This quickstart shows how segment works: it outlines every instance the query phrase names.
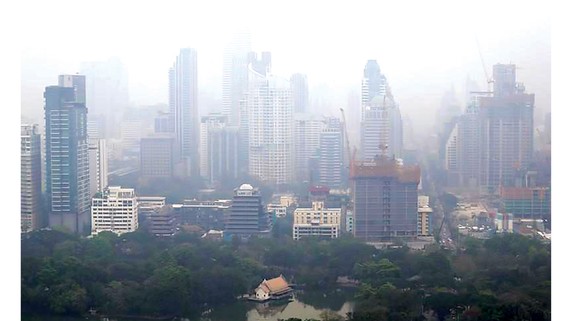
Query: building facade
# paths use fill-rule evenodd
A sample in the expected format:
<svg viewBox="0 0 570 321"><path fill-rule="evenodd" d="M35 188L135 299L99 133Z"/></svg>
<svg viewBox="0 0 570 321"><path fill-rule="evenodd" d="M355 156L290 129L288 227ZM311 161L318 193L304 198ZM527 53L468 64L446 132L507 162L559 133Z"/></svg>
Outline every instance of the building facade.
<svg viewBox="0 0 570 321"><path fill-rule="evenodd" d="M340 119L334 117L330 117L325 120L325 126L321 132L319 141L318 162L318 184L332 188L338 188L342 186L346 171L344 147L344 136Z"/></svg>
<svg viewBox="0 0 570 321"><path fill-rule="evenodd" d="M187 175L195 176L199 175L199 124L198 105L197 98L198 94L197 75L197 53L195 49L189 48L182 48L173 66L169 72L169 107L174 119L174 130L180 155L185 161L188 170Z"/></svg>
<svg viewBox="0 0 570 321"><path fill-rule="evenodd" d="M144 177L172 177L175 173L175 167L178 159L178 153L176 141L172 134L166 133L156 134L150 137L142 138L141 143L140 157L141 163L141 175Z"/></svg>
<svg viewBox="0 0 570 321"><path fill-rule="evenodd" d="M364 160L372 160L381 155L398 158L402 158L403 142L403 133L402 120L398 105L388 96L377 96L364 105L363 114L363 120L361 124L361 158Z"/></svg>
<svg viewBox="0 0 570 321"><path fill-rule="evenodd" d="M380 72L380 68L376 60L368 60L363 73L363 77L361 83L361 120L364 120L364 111L367 105L377 96L381 97L387 95L387 84L386 77Z"/></svg>
<svg viewBox="0 0 570 321"><path fill-rule="evenodd" d="M322 119L307 113L294 113L294 159L295 177L298 182L303 182L310 181L309 164L309 159L314 156L315 156L320 146L320 137L325 125Z"/></svg>
<svg viewBox="0 0 570 321"><path fill-rule="evenodd" d="M106 145L106 140L102 139L89 139L89 165L90 187L90 196L93 197L96 193L101 192L108 186L108 161Z"/></svg>
<svg viewBox="0 0 570 321"><path fill-rule="evenodd" d="M267 235L271 228L271 223L269 215L265 212L260 191L248 184L242 184L239 188L235 189L231 207L226 220L224 233L234 235L245 237L253 235Z"/></svg>
<svg viewBox="0 0 570 321"><path fill-rule="evenodd" d="M405 166L392 159L381 157L373 162L359 162L354 165L351 171L352 195L354 206L353 212L354 218L354 236L365 241L390 241L396 238L413 238L417 236L418 231L418 186L421 174L419 166Z"/></svg>
<svg viewBox="0 0 570 321"><path fill-rule="evenodd" d="M42 203L41 178L41 136L39 132L39 126L36 124L31 125L23 124L21 127L21 232L28 232L43 227Z"/></svg>
<svg viewBox="0 0 570 321"><path fill-rule="evenodd" d="M290 81L292 90L293 100L293 109L295 113L305 113L309 112L309 92L307 78L305 74L296 73L291 76Z"/></svg>
<svg viewBox="0 0 570 321"><path fill-rule="evenodd" d="M201 127L201 151L200 155L201 159L200 163L202 176L207 179L212 184L219 184L228 179L234 179L238 177L239 173L239 151L240 147L239 128L235 126L228 126L227 115L211 114L202 118Z"/></svg>
<svg viewBox="0 0 570 321"><path fill-rule="evenodd" d="M138 201L134 189L130 188L122 188L119 186L110 186L101 193L92 199L91 213L92 227L91 235L96 235L101 232L105 231L109 231L119 235L123 233L133 232L138 229Z"/></svg>
<svg viewBox="0 0 570 321"><path fill-rule="evenodd" d="M75 233L88 233L90 220L89 219L90 197L89 162L87 128L87 111L85 99L85 75L60 75L58 86L47 86L44 93L45 102L46 158L46 192L48 204L49 227L63 227Z"/></svg>
<svg viewBox="0 0 570 321"><path fill-rule="evenodd" d="M325 208L324 202L313 202L311 208L297 208L294 212L293 230L292 232L294 240L298 240L302 237L309 236L315 236L329 238L338 238L341 227L341 208Z"/></svg>
<svg viewBox="0 0 570 321"><path fill-rule="evenodd" d="M222 113L227 116L229 124L233 126L239 126L240 120L240 103L248 88L248 66L250 62L251 42L251 35L248 33L237 33L233 35L231 42L224 48L223 65L222 101Z"/></svg>

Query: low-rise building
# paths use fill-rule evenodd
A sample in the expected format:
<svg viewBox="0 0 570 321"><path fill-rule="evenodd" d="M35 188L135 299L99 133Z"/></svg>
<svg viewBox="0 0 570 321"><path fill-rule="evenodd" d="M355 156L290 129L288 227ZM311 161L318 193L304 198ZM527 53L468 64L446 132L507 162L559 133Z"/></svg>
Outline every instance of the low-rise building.
<svg viewBox="0 0 570 321"><path fill-rule="evenodd" d="M341 224L341 208L325 208L324 202L312 202L312 208L297 208L294 213L293 234L293 239L297 240L304 236L317 236L329 238L338 238Z"/></svg>
<svg viewBox="0 0 570 321"><path fill-rule="evenodd" d="M176 218L174 212L170 206L165 206L147 213L149 222L148 227L149 232L153 235L161 237L166 237L174 235L176 232Z"/></svg>
<svg viewBox="0 0 570 321"><path fill-rule="evenodd" d="M290 295L292 289L282 275L281 276L268 280L264 279L260 284L255 290L255 296L254 300L259 301L264 301L274 299L279 299L286 296Z"/></svg>
<svg viewBox="0 0 570 321"><path fill-rule="evenodd" d="M92 235L96 235L103 231L110 231L119 235L123 233L132 232L138 229L138 203L134 188L122 188L119 186L110 186L101 193L96 195L92 200L91 212L92 230Z"/></svg>
<svg viewBox="0 0 570 321"><path fill-rule="evenodd" d="M279 204L268 204L267 207L267 211L274 214L276 218L282 218L286 217L287 211L287 206L286 206Z"/></svg>

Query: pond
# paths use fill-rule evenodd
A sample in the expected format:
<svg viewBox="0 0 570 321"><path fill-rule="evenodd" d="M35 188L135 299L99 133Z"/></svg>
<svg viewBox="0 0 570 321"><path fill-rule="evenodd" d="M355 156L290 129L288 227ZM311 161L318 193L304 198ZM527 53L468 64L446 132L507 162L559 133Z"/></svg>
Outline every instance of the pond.
<svg viewBox="0 0 570 321"><path fill-rule="evenodd" d="M303 320L312 318L317 320L322 319L321 314L326 311L332 312L344 317L348 313L353 311L354 305L353 299L356 290L352 288L338 288L336 289L313 291L296 291L290 300L286 299L261 303L246 301L238 301L232 304L217 307L206 313L201 317L191 319L177 318L177 321L276 321L280 319L299 318ZM104 321L148 321L148 319L122 318L114 318L106 319L91 317L87 318L59 317L22 317L22 320L33 321L39 320L46 321Z"/></svg>

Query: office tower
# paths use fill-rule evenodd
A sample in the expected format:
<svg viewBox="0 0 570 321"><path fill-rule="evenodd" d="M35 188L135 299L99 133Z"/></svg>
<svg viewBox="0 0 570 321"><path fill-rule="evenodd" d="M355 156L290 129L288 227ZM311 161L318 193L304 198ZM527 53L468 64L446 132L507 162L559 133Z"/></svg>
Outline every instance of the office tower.
<svg viewBox="0 0 570 321"><path fill-rule="evenodd" d="M159 113L159 114L154 120L154 133L173 133L174 131L172 119L172 115L169 113Z"/></svg>
<svg viewBox="0 0 570 321"><path fill-rule="evenodd" d="M361 83L361 116L364 121L364 111L367 105L377 96L383 97L387 95L388 91L386 79L384 75L380 73L380 68L376 60L368 60L363 73L363 77Z"/></svg>
<svg viewBox="0 0 570 321"><path fill-rule="evenodd" d="M96 193L100 193L107 187L108 183L108 159L106 147L106 141L103 139L93 139L89 138L89 165L90 187L90 196L93 197Z"/></svg>
<svg viewBox="0 0 570 321"><path fill-rule="evenodd" d="M140 157L141 165L141 175L144 177L172 177L175 173L175 166L179 158L176 141L172 133L157 133L149 137L142 138L141 141Z"/></svg>
<svg viewBox="0 0 570 321"><path fill-rule="evenodd" d="M294 212L293 231L293 239L298 241L301 237L310 236L314 236L326 238L338 238L341 227L341 208L326 208L324 202L320 201L312 202L312 208L297 208Z"/></svg>
<svg viewBox="0 0 570 321"><path fill-rule="evenodd" d="M320 139L321 133L325 126L324 121L320 118L308 113L294 113L294 136L295 176L297 182L306 182L310 181L309 164L310 157L315 156L320 146Z"/></svg>
<svg viewBox="0 0 570 321"><path fill-rule="evenodd" d="M169 72L169 98L170 110L174 117L174 130L181 158L186 162L188 176L199 176L199 125L197 95L198 95L197 78L197 53L195 49L189 48L182 48L173 66Z"/></svg>
<svg viewBox="0 0 570 321"><path fill-rule="evenodd" d="M226 219L224 233L244 237L255 235L266 235L269 233L271 226L270 216L264 210L261 193L258 188L254 188L249 184L243 184L238 188L234 189L234 194L229 213Z"/></svg>
<svg viewBox="0 0 570 321"><path fill-rule="evenodd" d="M114 57L105 61L85 62L81 64L81 74L85 76L87 80L86 85L86 95L89 108L90 119L97 117L104 126L99 137L94 137L90 136L90 138L101 138L106 139L119 137L119 126L120 120L125 110L129 106L128 73L126 68L118 58Z"/></svg>
<svg viewBox="0 0 570 321"><path fill-rule="evenodd" d="M294 110L295 113L308 113L309 102L308 87L307 76L303 74L297 73L292 75L290 80L292 89Z"/></svg>
<svg viewBox="0 0 570 321"><path fill-rule="evenodd" d="M459 183L459 170L460 168L459 163L460 159L459 157L458 134L458 125L456 122L448 134L443 146L443 168L446 172L446 186L457 186Z"/></svg>
<svg viewBox="0 0 570 321"><path fill-rule="evenodd" d="M398 105L388 96L377 96L366 104L363 113L363 119L361 127L361 158L364 160L373 160L376 156L384 155L393 158L402 158L403 136L402 120Z"/></svg>
<svg viewBox="0 0 570 321"><path fill-rule="evenodd" d="M224 49L223 64L222 104L222 110L224 115L228 116L228 121L230 125L237 126L239 125L240 100L242 99L248 88L248 66L250 62L251 42L251 36L247 33L238 33L233 35L232 42Z"/></svg>
<svg viewBox="0 0 570 321"><path fill-rule="evenodd" d="M108 231L121 235L122 233L135 232L138 228L138 203L134 188L122 188L119 186L109 186L103 191L102 195L93 198L91 208L92 230L92 235L96 235L101 232Z"/></svg>
<svg viewBox="0 0 570 321"><path fill-rule="evenodd" d="M264 76L251 68L251 75L259 80L249 89L245 103L247 108L248 120L247 128L249 140L249 174L265 182L279 185L291 183L293 179L293 126L292 99L289 81L269 75Z"/></svg>
<svg viewBox="0 0 570 321"><path fill-rule="evenodd" d="M516 82L516 67L512 64L498 64L493 67L494 88L493 97L482 97L480 101L481 139L481 184L489 193L498 192L499 186L514 186L516 173L527 169L532 159L534 132L533 116L534 108L534 94L527 94L523 85Z"/></svg>
<svg viewBox="0 0 570 321"><path fill-rule="evenodd" d="M457 147L459 179L459 186L472 190L477 190L480 184L481 151L481 130L479 114L480 99L485 94L473 93L470 101L463 115L461 115L458 121L457 143Z"/></svg>
<svg viewBox="0 0 570 321"><path fill-rule="evenodd" d="M89 211L90 203L89 186L89 167L87 129L87 110L85 102L85 76L79 75L61 75L59 79L59 86L47 86L44 93L45 103L46 159L46 191L48 203L49 219L49 227L56 227L61 226L75 233L87 233L89 229Z"/></svg>
<svg viewBox="0 0 570 321"><path fill-rule="evenodd" d="M249 136L250 116L249 105L257 99L259 88L264 88L267 82L266 77L268 76L271 69L271 54L268 52L262 52L262 58L258 59L256 53L251 52L248 54L247 83L246 91L239 102L239 135L240 149L238 164L240 174L250 174L249 161L249 155L250 147Z"/></svg>
<svg viewBox="0 0 570 321"><path fill-rule="evenodd" d="M202 118L201 129L201 172L205 178L209 179L210 184L223 184L224 181L237 178L239 173L238 169L239 147L239 131L237 126L228 126L227 120L227 116L219 114L211 114Z"/></svg>
<svg viewBox="0 0 570 321"><path fill-rule="evenodd" d="M21 232L27 232L41 228L44 224L41 212L42 209L41 198L41 136L39 132L39 126L36 124L31 125L23 124L21 127Z"/></svg>
<svg viewBox="0 0 570 321"><path fill-rule="evenodd" d="M143 121L136 119L129 119L121 122L120 129L120 135L121 139L122 147L126 149L138 149L140 146L140 139L144 136L143 131Z"/></svg>
<svg viewBox="0 0 570 321"><path fill-rule="evenodd" d="M324 185L330 188L340 188L343 184L343 178L345 170L344 143L344 138L343 131L340 119L334 117L330 117L325 120L325 127L320 134L319 149L319 167L318 181L320 185Z"/></svg>
<svg viewBox="0 0 570 321"><path fill-rule="evenodd" d="M388 241L397 238L412 238L417 236L418 230L418 186L421 174L419 166L404 166L396 160L385 157L380 157L372 162L357 162L351 170L352 196L354 204L354 236L365 241Z"/></svg>

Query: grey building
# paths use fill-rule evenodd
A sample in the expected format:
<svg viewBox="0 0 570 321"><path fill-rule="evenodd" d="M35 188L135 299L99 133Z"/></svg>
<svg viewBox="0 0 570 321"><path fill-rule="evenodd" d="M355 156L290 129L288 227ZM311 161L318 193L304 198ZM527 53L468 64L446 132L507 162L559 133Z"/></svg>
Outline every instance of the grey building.
<svg viewBox="0 0 570 321"><path fill-rule="evenodd" d="M383 157L379 157L373 162L363 162L355 164L352 169L351 178L354 207L353 212L353 226L354 236L365 241L389 241L399 238L411 239L417 236L418 222L418 186L421 174L419 166L406 166L399 164L396 160Z"/></svg>
<svg viewBox="0 0 570 321"><path fill-rule="evenodd" d="M90 220L89 169L87 127L87 111L85 99L85 76L79 75L61 75L59 79L59 86L47 86L44 93L45 103L46 158L46 189L49 213L49 227L55 227L62 226L75 233L87 234L90 230Z"/></svg>
<svg viewBox="0 0 570 321"><path fill-rule="evenodd" d="M297 73L292 75L290 81L292 90L294 111L296 113L307 113L309 108L309 92L307 78L308 77L304 74Z"/></svg>
<svg viewBox="0 0 570 321"><path fill-rule="evenodd" d="M380 68L376 60L368 60L363 73L363 77L361 83L361 115L362 121L364 118L364 110L367 105L374 97L379 96L385 96L387 93L387 84L386 77L381 73Z"/></svg>
<svg viewBox="0 0 570 321"><path fill-rule="evenodd" d="M41 212L42 208L41 199L41 137L37 124L29 125L22 124L21 127L21 232L27 232L38 229L44 226L43 216Z"/></svg>
<svg viewBox="0 0 570 321"><path fill-rule="evenodd" d="M271 226L270 215L264 211L260 189L254 188L248 184L242 184L240 187L235 189L231 207L225 223L224 234L236 235L242 237L247 237L253 235L266 235L269 233Z"/></svg>
<svg viewBox="0 0 570 321"><path fill-rule="evenodd" d="M187 175L195 176L199 176L199 121L197 97L198 96L197 75L197 53L195 49L189 48L182 48L173 66L169 72L169 108L174 120L174 130L179 151L186 164L187 170Z"/></svg>
<svg viewBox="0 0 570 321"><path fill-rule="evenodd" d="M320 185L324 185L330 188L340 188L343 184L343 179L345 171L344 152L344 137L341 123L339 119L334 117L326 118L326 124L320 135L319 148L319 154L318 181Z"/></svg>
<svg viewBox="0 0 570 321"><path fill-rule="evenodd" d="M150 137L142 138L141 141L140 157L141 163L141 175L144 177L172 177L175 173L175 167L179 158L178 150L178 146L173 135L168 133L163 133L161 134L155 134Z"/></svg>

